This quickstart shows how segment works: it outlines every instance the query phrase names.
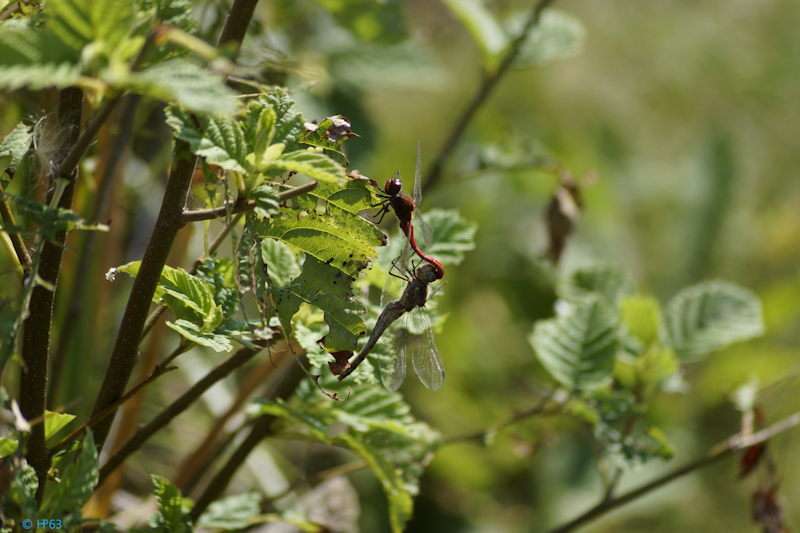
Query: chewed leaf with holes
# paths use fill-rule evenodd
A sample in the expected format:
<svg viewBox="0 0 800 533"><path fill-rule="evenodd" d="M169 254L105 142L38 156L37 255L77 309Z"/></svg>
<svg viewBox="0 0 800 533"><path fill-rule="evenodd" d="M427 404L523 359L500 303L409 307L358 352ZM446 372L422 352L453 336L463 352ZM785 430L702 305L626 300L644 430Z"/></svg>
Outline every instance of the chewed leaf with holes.
<svg viewBox="0 0 800 533"><path fill-rule="evenodd" d="M288 334L291 332L291 319L297 312L303 302L316 306L324 312L325 320L331 330L324 338L325 348L331 352L354 349L358 337L366 333L366 328L360 316L365 310L351 289L352 279L340 270L324 263L317 261L314 257L307 255L302 274L285 287L271 287L274 306Z"/></svg>
<svg viewBox="0 0 800 533"><path fill-rule="evenodd" d="M267 219L253 221L259 237L277 239L293 246L351 277L367 266L369 261L378 256L374 248L386 245L387 238L377 227L358 216L358 211L370 207L370 200L366 181L348 178L344 187L328 183L320 183L317 188L309 193L291 200L291 204L280 208L280 215Z"/></svg>

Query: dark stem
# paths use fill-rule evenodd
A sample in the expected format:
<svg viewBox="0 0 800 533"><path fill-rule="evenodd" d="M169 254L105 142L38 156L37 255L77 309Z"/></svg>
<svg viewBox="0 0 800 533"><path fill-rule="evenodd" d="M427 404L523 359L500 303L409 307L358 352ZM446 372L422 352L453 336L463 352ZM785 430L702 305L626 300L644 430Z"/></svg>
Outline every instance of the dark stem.
<svg viewBox="0 0 800 533"><path fill-rule="evenodd" d="M21 373L19 405L25 418L30 420L44 415L46 404L48 362L54 297L56 293L38 284L33 288L28 316L23 325L22 357L26 366ZM83 97L82 89L68 88L61 91L59 103L58 138L66 138L66 148L75 143L80 132ZM27 460L37 473L39 484L36 497L41 504L50 461L45 445L44 424L38 424L33 427L27 447ZM56 233L56 243L44 242L40 248L38 276L56 288L60 270L66 236L66 229ZM76 173L72 173L58 203L58 207L71 209ZM48 205L56 189L59 174L50 173Z"/></svg>
<svg viewBox="0 0 800 533"><path fill-rule="evenodd" d="M56 351L53 358L50 372L51 378L48 396L51 404L57 401L56 396L60 382L61 372L71 340L80 316L81 302L84 297L85 286L90 278L87 274L91 268L94 257L95 244L100 232L88 231L85 236L83 245L80 250L80 256L75 269L74 279L68 300L67 313L59 330L60 334ZM117 177L122 174L117 171L132 130L135 112L140 95L127 95L117 113L120 118L113 123L119 122L120 130L115 136L113 147L100 180L100 187L89 222L97 221L107 210Z"/></svg>
<svg viewBox="0 0 800 533"><path fill-rule="evenodd" d="M225 491L236 472L256 446L266 437L271 434L271 427L277 417L270 415L261 415L254 423L249 434L234 452L225 464L217 473L197 500L190 514L192 521L196 522L209 505L213 502ZM278 376L278 385L268 397L285 399L289 398L305 375L301 367L308 360L302 356L298 365L290 359L285 366L286 372Z"/></svg>
<svg viewBox="0 0 800 533"><path fill-rule="evenodd" d="M231 354L229 358L209 372L179 398L163 410L159 415L142 427L118 450L108 460L100 469L100 480L98 485L103 483L110 473L120 466L129 455L140 448L154 433L164 427L187 408L212 386L255 356L259 351L244 347Z"/></svg>
<svg viewBox="0 0 800 533"><path fill-rule="evenodd" d="M226 217L228 213L237 214L253 210L257 205L254 200L249 200L242 202L236 202L232 204L228 204L209 209L190 211L184 211L180 218L180 222L184 224L191 222L209 220ZM283 202L311 191L317 186L317 182L314 181L302 186L282 192L278 196L280 201Z"/></svg>
<svg viewBox="0 0 800 533"><path fill-rule="evenodd" d="M635 500L664 485L693 471L711 464L737 451L765 441L790 428L800 424L800 413L797 413L759 432L747 437L743 437L738 434L715 446L706 456L678 468L640 487L612 499L604 500L594 507L570 522L552 530L548 533L567 533L611 511Z"/></svg>
<svg viewBox="0 0 800 533"><path fill-rule="evenodd" d="M495 71L485 71L479 88L468 105L462 112L452 129L444 145L435 159L423 184L423 190L426 191L434 186L440 180L444 164L451 154L476 113L492 92L499 81L511 65L532 29L538 24L543 10L556 0L540 0L538 4L534 7L523 29L517 38L513 41L498 67Z"/></svg>
<svg viewBox="0 0 800 533"><path fill-rule="evenodd" d="M250 23L258 0L235 0L228 16L224 27L218 41L217 47L221 48L231 42L235 43L237 52L241 45Z"/></svg>
<svg viewBox="0 0 800 533"><path fill-rule="evenodd" d="M143 257L139 272L134 281L130 297L123 316L121 325L102 385L95 404L92 416L96 415L118 400L123 393L138 358L138 346L149 308L162 271L178 232L182 228L177 222L183 210L196 163L197 157L189 152L189 145L182 141L176 141L174 160L166 188L160 212ZM95 437L98 448L102 448L108 435L114 417L107 417L94 427Z"/></svg>

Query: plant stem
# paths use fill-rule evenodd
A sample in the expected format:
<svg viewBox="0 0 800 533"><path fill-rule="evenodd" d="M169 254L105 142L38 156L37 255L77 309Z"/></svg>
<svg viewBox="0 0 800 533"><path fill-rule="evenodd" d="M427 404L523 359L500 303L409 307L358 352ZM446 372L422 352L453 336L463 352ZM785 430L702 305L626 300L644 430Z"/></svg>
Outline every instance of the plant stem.
<svg viewBox="0 0 800 533"><path fill-rule="evenodd" d="M23 323L23 342L22 355L25 365L21 376L19 405L26 419L30 420L44 415L46 402L48 362L54 292L41 285L33 287L28 316ZM80 129L83 104L83 91L75 88L67 88L60 92L59 107L58 138L66 138L65 147L70 147L76 142ZM40 258L37 272L32 273L56 288L60 270L66 236L66 229L56 233L56 243L45 241L40 248ZM33 426L27 449L27 460L36 471L39 482L36 497L40 504L44 493L47 472L50 463L45 444L44 423ZM66 209L71 209L76 172L72 172L71 178L62 193L57 205ZM56 193L59 175L50 173L48 206ZM55 155L63 157L63 153Z"/></svg>
<svg viewBox="0 0 800 533"><path fill-rule="evenodd" d="M249 455L261 441L271 433L271 426L278 417L271 415L263 415L256 419L249 434L211 481L196 502L190 514L192 521L196 522L209 505L219 497L227 487L238 469L245 461ZM289 398L305 375L302 368L306 360L304 355L296 365L291 359L285 367L287 372L277 377L279 381L271 397L285 399Z"/></svg>
<svg viewBox="0 0 800 533"><path fill-rule="evenodd" d="M433 163L423 185L424 190L430 189L440 180L444 164L455 148L458 142L479 109L484 103L513 62L532 29L539 23L543 10L551 5L556 0L540 0L533 9L522 31L510 45L498 68L493 71L484 71L483 78L480 86L470 102L456 121L445 143Z"/></svg>
<svg viewBox="0 0 800 533"><path fill-rule="evenodd" d="M180 218L180 222L184 224L191 222L209 220L226 217L229 213L236 214L254 210L257 204L254 200L248 200L243 202L229 203L224 205L209 209L190 211L184 211ZM279 200L283 202L287 200L304 194L314 189L317 185L316 180L309 183L283 192L278 195Z"/></svg>
<svg viewBox="0 0 800 533"><path fill-rule="evenodd" d="M109 474L122 464L129 455L140 448L155 432L164 427L187 408L212 386L255 356L259 351L244 347L236 351L226 360L210 371L179 398L167 407L156 417L138 430L100 469L100 480L98 485L103 483Z"/></svg>
<svg viewBox="0 0 800 533"><path fill-rule="evenodd" d="M604 499L594 507L575 519L550 531L549 533L567 533L615 509L633 501L664 485L693 471L713 463L739 450L764 442L777 434L800 424L800 411L765 429L747 437L742 437L739 433L733 436L712 448L707 455L674 470L638 488L611 499Z"/></svg>
<svg viewBox="0 0 800 533"><path fill-rule="evenodd" d="M31 266L31 258L20 234L16 232L8 232L7 234L11 241L19 264L25 273ZM8 204L2 184L0 184L0 211L4 224L16 225L13 215Z"/></svg>

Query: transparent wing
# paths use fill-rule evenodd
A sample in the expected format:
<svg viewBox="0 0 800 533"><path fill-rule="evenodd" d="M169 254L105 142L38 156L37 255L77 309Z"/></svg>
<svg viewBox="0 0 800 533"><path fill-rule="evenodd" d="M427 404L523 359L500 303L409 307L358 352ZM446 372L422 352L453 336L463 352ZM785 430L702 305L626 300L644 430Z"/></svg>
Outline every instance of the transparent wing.
<svg viewBox="0 0 800 533"><path fill-rule="evenodd" d="M385 307L388 303L399 299L410 277L409 261L414 254L414 252L410 245L410 241L406 239L404 248L400 255L392 261L390 268L385 280L380 303L381 307Z"/></svg>
<svg viewBox="0 0 800 533"><path fill-rule="evenodd" d="M420 380L427 388L433 391L439 390L443 384L445 376L443 365L434 340L434 335L428 313L422 308L418 308L411 312L417 315L413 318L423 325L422 334L413 336L406 342L411 345L412 362L414 369ZM405 359L405 352L402 357Z"/></svg>
<svg viewBox="0 0 800 533"><path fill-rule="evenodd" d="M387 390L394 392L401 386L405 379L406 373L406 348L409 338L408 330L406 328L406 323L409 315L405 313L405 316L397 320L390 326L386 335L390 342L391 357L382 359L380 365L381 380Z"/></svg>
<svg viewBox="0 0 800 533"><path fill-rule="evenodd" d="M418 209L420 205L422 200L421 171L421 141L418 141L417 154L415 173L414 195L413 195L416 208Z"/></svg>
<svg viewBox="0 0 800 533"><path fill-rule="evenodd" d="M417 229L419 229L422 236L423 242L426 248L426 251L431 248L433 241L433 236L432 229L422 217L422 216L417 206L414 213L414 219L413 224L415 228L415 240L418 236Z"/></svg>

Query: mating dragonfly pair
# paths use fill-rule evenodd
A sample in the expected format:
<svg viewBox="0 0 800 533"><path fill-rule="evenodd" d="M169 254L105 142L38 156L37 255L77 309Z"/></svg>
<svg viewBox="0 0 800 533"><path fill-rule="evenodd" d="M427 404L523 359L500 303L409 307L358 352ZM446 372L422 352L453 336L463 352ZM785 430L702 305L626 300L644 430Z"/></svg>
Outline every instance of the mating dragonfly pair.
<svg viewBox="0 0 800 533"><path fill-rule="evenodd" d="M432 243L432 232L430 226L423 220L418 211L421 201L421 146L418 142L415 176L414 197L410 197L402 191L402 183L399 171L395 172L394 177L386 181L384 189L377 196L382 200L373 207L380 206L380 210L373 214L361 214L380 223L391 207L394 211L406 240L403 252L393 260L381 296L382 312L366 344L353 360L335 368L340 382L353 372L369 354L382 336L386 335L392 347L392 356L378 360L382 383L388 390L395 391L400 387L406 376L406 356L409 351L414 369L423 384L429 389L435 391L441 387L445 376L442 362L435 344L430 318L424 306L430 296L428 285L443 278L445 269L438 260L422 252L417 244L414 233L414 224L420 229L425 245L429 248ZM422 258L419 265L411 261L415 254ZM418 335L410 332L412 322L416 326L414 330ZM407 283L401 294L403 282Z"/></svg>

